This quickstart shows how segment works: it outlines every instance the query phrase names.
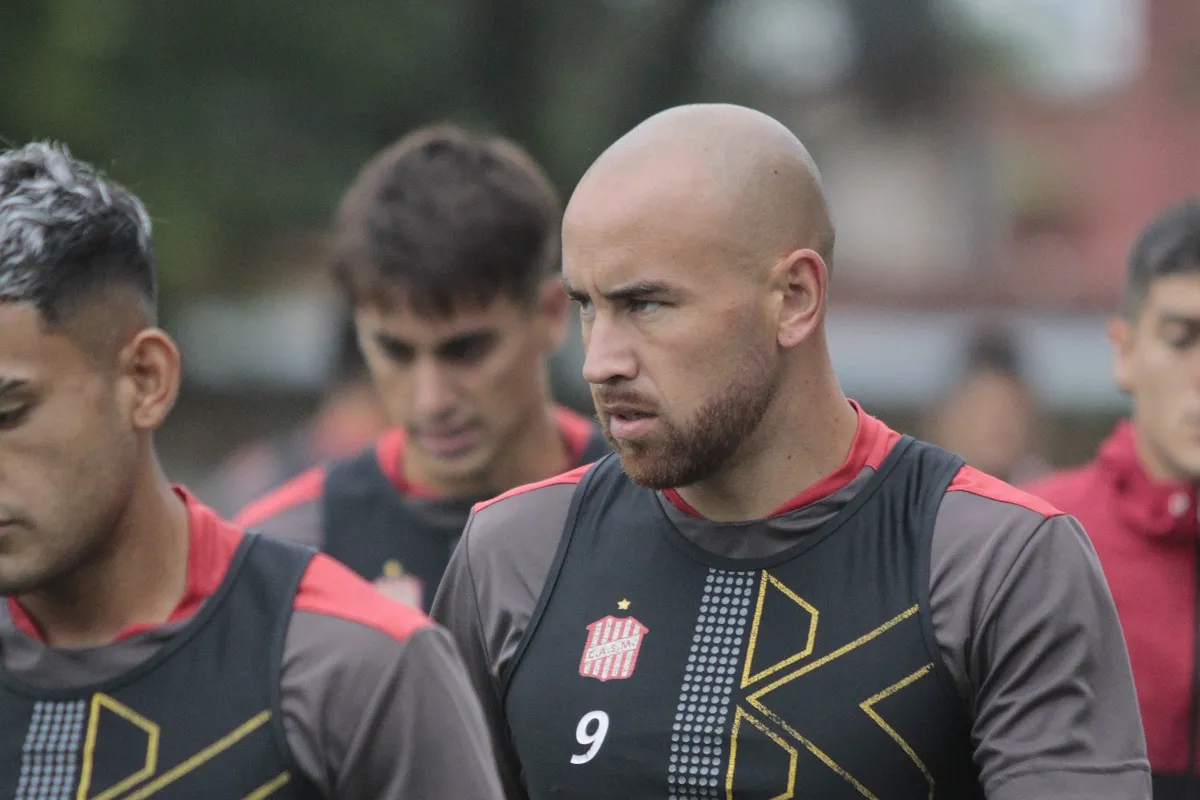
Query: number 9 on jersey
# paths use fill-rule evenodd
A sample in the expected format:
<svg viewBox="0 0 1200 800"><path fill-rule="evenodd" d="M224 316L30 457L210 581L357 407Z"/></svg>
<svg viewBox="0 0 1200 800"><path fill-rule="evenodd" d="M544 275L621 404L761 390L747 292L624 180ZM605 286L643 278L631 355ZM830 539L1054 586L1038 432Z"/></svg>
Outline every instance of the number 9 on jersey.
<svg viewBox="0 0 1200 800"><path fill-rule="evenodd" d="M586 763L593 759L603 744L609 727L609 718L606 712L597 710L585 714L580 720L576 729L576 738L578 743L588 748L585 753L572 755L570 763L578 765Z"/></svg>

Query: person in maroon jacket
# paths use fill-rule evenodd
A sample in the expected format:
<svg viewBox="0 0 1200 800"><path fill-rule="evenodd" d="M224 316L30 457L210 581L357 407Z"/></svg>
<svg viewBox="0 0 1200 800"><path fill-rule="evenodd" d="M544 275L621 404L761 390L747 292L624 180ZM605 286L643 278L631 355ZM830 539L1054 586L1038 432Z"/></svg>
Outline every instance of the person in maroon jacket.
<svg viewBox="0 0 1200 800"><path fill-rule="evenodd" d="M1131 251L1122 312L1110 323L1118 385L1132 397L1132 417L1119 423L1091 463L1049 476L1026 488L1079 518L1090 535L1107 576L1125 632L1144 723L1156 799L1200 796L1198 765L1200 718L1200 605L1197 486L1200 476L1200 198L1192 198L1163 212L1146 227Z"/></svg>
<svg viewBox="0 0 1200 800"><path fill-rule="evenodd" d="M150 220L137 198L61 148L37 143L0 155L0 797L18 800L185 798L498 798L500 789L481 712L451 638L419 611L389 600L343 566L309 548L242 532L166 480L155 453L152 434L167 416L180 386L180 356L174 341L156 325L156 287Z"/></svg>
<svg viewBox="0 0 1200 800"><path fill-rule="evenodd" d="M395 598L427 609L473 504L511 488L595 460L608 449L597 425L554 403L548 380L547 357L564 338L569 304L556 277L560 204L556 191L535 161L513 142L448 126L435 126L408 134L370 160L345 195L335 226L334 277L354 315L365 360L394 427L361 453L312 468L242 509L234 518L239 524L323 549Z"/></svg>

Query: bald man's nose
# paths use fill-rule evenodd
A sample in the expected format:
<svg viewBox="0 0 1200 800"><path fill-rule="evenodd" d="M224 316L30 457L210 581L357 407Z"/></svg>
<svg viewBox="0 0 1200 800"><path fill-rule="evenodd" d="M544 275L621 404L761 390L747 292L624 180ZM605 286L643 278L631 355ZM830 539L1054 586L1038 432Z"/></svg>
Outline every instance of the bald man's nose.
<svg viewBox="0 0 1200 800"><path fill-rule="evenodd" d="M584 343L585 355L583 367L583 376L589 384L602 384L623 380L631 380L636 376L637 362L627 335L618 324L598 316L584 333Z"/></svg>

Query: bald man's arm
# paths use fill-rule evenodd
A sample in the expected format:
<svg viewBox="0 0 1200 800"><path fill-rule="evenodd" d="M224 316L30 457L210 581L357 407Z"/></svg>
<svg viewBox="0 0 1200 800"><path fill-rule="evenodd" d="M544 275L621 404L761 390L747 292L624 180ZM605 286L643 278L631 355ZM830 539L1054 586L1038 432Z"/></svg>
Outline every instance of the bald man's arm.
<svg viewBox="0 0 1200 800"><path fill-rule="evenodd" d="M1150 774L1132 675L1116 611L1094 550L1079 523L1036 502L1022 507L1020 493L967 467L942 501L933 535L929 597L933 624L943 657L971 714L975 756L989 800L1150 800Z"/></svg>
<svg viewBox="0 0 1200 800"><path fill-rule="evenodd" d="M511 744L500 687L512 663L545 584L564 529L575 483L545 485L478 506L471 516L434 599L430 616L449 631L463 656L469 678L479 696L491 738L507 800L526 799L519 758Z"/></svg>

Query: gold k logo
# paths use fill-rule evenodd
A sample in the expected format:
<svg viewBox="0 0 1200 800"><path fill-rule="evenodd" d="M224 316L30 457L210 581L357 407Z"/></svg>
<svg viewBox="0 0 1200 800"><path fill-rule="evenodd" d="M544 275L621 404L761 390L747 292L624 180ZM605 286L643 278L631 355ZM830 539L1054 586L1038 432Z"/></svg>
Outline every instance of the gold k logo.
<svg viewBox="0 0 1200 800"><path fill-rule="evenodd" d="M774 695L785 688L794 689L805 679L909 620L916 622L918 607L913 606L866 633L820 657L813 658L820 621L820 611L764 570L761 576L740 686L744 693L744 703L735 708L726 781L726 800L733 800L739 745L750 731L760 732L778 747L786 761L786 783L772 800L789 800L795 796L798 763L801 750L805 750L871 800L879 799L814 741L799 730L796 723L775 709L778 704ZM865 698L852 698L858 713L862 713L904 752L926 780L930 800L934 797L934 778L912 747L877 711L876 705L928 675L934 670L931 662ZM789 654L774 653L765 657L759 635L765 619L774 615L768 608L785 613L788 620L807 619L807 630L801 625L802 648Z"/></svg>
<svg viewBox="0 0 1200 800"><path fill-rule="evenodd" d="M157 775L159 756L160 726L112 697L101 692L92 696L76 800L142 800L155 794L224 752L269 721L271 715L268 710L257 714L193 756ZM123 744L129 743L129 736L136 735L129 726L144 736L145 755L140 767L109 787L97 787L97 793L92 794L97 753L108 736L119 736ZM243 800L262 800L289 782L290 775L285 771L253 791Z"/></svg>

